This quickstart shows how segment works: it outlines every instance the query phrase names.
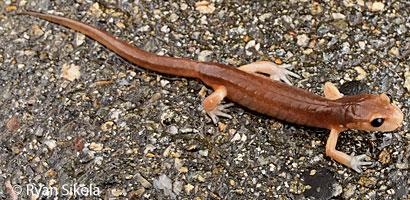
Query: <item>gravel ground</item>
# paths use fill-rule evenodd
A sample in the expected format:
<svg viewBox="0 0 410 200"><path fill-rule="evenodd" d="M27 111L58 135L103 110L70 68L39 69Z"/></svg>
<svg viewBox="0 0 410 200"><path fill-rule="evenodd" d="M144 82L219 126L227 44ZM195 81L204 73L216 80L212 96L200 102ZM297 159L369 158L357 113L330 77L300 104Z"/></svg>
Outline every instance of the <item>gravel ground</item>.
<svg viewBox="0 0 410 200"><path fill-rule="evenodd" d="M101 0L97 3L85 0L6 0L0 2L0 86L0 134L0 198L9 199L12 191L23 199L81 198L86 199L286 199L383 199L410 198L409 155L409 117L410 61L410 3L403 1L386 1L376 2L360 0L290 1L229 1L215 0L197 7L194 1L167 1L155 0L125 1ZM228 111L235 119L223 119L216 127L201 109L201 102L210 91L198 80L155 73L129 63L95 41L65 27L27 16L16 16L15 12L28 10L65 16L93 25L141 48L161 55L219 62L235 67L260 60L291 64L293 70L302 77L291 81L296 86L321 95L325 81L334 82L345 94L386 92L392 95L394 102L405 114L403 125L396 131L387 133L346 130L339 138L338 149L348 153L367 154L374 165L367 167L361 175L339 164L325 155L325 144L329 131L291 124L273 119L235 105Z"/></svg>

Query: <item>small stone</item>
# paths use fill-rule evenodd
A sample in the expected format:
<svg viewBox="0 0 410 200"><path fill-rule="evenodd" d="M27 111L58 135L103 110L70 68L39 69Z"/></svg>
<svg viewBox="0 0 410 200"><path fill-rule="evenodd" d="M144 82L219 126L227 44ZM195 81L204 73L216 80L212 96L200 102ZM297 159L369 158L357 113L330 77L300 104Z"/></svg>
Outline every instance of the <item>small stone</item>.
<svg viewBox="0 0 410 200"><path fill-rule="evenodd" d="M297 195L301 194L305 191L305 187L302 183L294 181L293 183L292 181L290 188L290 192Z"/></svg>
<svg viewBox="0 0 410 200"><path fill-rule="evenodd" d="M399 169L406 169L408 166L408 164L404 163L396 163L396 165L395 166Z"/></svg>
<svg viewBox="0 0 410 200"><path fill-rule="evenodd" d="M161 27L161 31L165 33L169 33L170 32L170 28L166 25L165 25Z"/></svg>
<svg viewBox="0 0 410 200"><path fill-rule="evenodd" d="M181 11L182 10L186 10L188 8L188 4L184 3L183 2L180 6Z"/></svg>
<svg viewBox="0 0 410 200"><path fill-rule="evenodd" d="M92 142L89 146L88 148L91 150L97 151L101 151L103 148L103 144L99 143Z"/></svg>
<svg viewBox="0 0 410 200"><path fill-rule="evenodd" d="M181 173L187 173L188 172L188 168L184 166L180 168L179 173L183 174Z"/></svg>
<svg viewBox="0 0 410 200"><path fill-rule="evenodd" d="M298 35L297 38L297 45L302 47L306 47L309 43L309 39L310 40L308 36L305 34L301 34L303 35Z"/></svg>
<svg viewBox="0 0 410 200"><path fill-rule="evenodd" d="M9 12L17 10L17 6L13 5L9 6L8 5L5 9L6 12Z"/></svg>
<svg viewBox="0 0 410 200"><path fill-rule="evenodd" d="M332 13L332 15L333 19L338 20L345 20L346 18L346 16L340 13Z"/></svg>
<svg viewBox="0 0 410 200"><path fill-rule="evenodd" d="M122 195L123 194L123 190L121 189L112 189L111 192L113 195L114 196L118 197Z"/></svg>
<svg viewBox="0 0 410 200"><path fill-rule="evenodd" d="M311 170L310 173L311 176L315 175L317 171L318 170Z"/></svg>
<svg viewBox="0 0 410 200"><path fill-rule="evenodd" d="M190 184L186 184L188 185L185 185L185 191L187 195L188 193L188 196L193 188L194 190L194 186Z"/></svg>
<svg viewBox="0 0 410 200"><path fill-rule="evenodd" d="M169 81L167 80L162 80L160 81L161 87L164 87L169 84Z"/></svg>
<svg viewBox="0 0 410 200"><path fill-rule="evenodd" d="M109 121L107 122L106 122L101 126L101 130L105 132L108 132L112 130L113 129L115 130L116 129L116 125L113 123L115 122Z"/></svg>
<svg viewBox="0 0 410 200"><path fill-rule="evenodd" d="M200 182L205 182L205 178L200 175L198 175L197 180Z"/></svg>
<svg viewBox="0 0 410 200"><path fill-rule="evenodd" d="M44 143L48 148L50 151L53 151L57 145L56 141L54 140L47 140L45 141L44 142Z"/></svg>
<svg viewBox="0 0 410 200"><path fill-rule="evenodd" d="M44 33L44 31L40 28L41 27L37 25L33 25L32 29L30 30L30 34L35 36L38 37L43 35Z"/></svg>
<svg viewBox="0 0 410 200"><path fill-rule="evenodd" d="M7 123L6 128L7 126L8 131L12 131L18 128L19 126L18 118L16 117L12 117Z"/></svg>
<svg viewBox="0 0 410 200"><path fill-rule="evenodd" d="M197 149L197 145L191 145L190 148L189 146L187 150L190 151L195 151Z"/></svg>
<svg viewBox="0 0 410 200"><path fill-rule="evenodd" d="M183 187L183 183L182 181L178 181L178 180L174 182L173 185L173 192L177 195L182 191Z"/></svg>
<svg viewBox="0 0 410 200"><path fill-rule="evenodd" d="M392 47L389 52L391 55L398 57L400 56L399 49L396 47Z"/></svg>
<svg viewBox="0 0 410 200"><path fill-rule="evenodd" d="M175 158L174 161L174 167L179 171L183 166L182 162L179 158Z"/></svg>
<svg viewBox="0 0 410 200"><path fill-rule="evenodd" d="M54 175L58 173L53 169L51 169L49 170L45 173L45 177L49 177Z"/></svg>
<svg viewBox="0 0 410 200"><path fill-rule="evenodd" d="M321 14L323 12L323 8L319 3L315 2L314 2L311 4L310 5L309 9L312 14L315 15Z"/></svg>
<svg viewBox="0 0 410 200"><path fill-rule="evenodd" d="M371 4L367 7L372 11L375 12L383 10L385 6L385 4L381 2L372 2L374 3L369 3Z"/></svg>
<svg viewBox="0 0 410 200"><path fill-rule="evenodd" d="M196 10L201 13L208 14L214 12L215 8L214 4L207 1L201 1L196 3L195 4Z"/></svg>
<svg viewBox="0 0 410 200"><path fill-rule="evenodd" d="M241 139L241 135L238 133L237 132L231 140L231 142L237 141Z"/></svg>
<svg viewBox="0 0 410 200"><path fill-rule="evenodd" d="M75 43L77 47L82 45L85 41L86 36L85 35L81 33L77 33L75 39Z"/></svg>
<svg viewBox="0 0 410 200"><path fill-rule="evenodd" d="M143 176L140 176L142 175L138 173L137 175L136 173L136 178L137 180L143 187L148 189L149 188L152 186L150 182L146 180Z"/></svg>
<svg viewBox="0 0 410 200"><path fill-rule="evenodd" d="M203 157L207 157L208 155L208 150L199 150L199 154Z"/></svg>
<svg viewBox="0 0 410 200"><path fill-rule="evenodd" d="M362 68L363 67L357 66L354 68L358 74L358 77L357 75L356 80L361 80L367 77L367 72Z"/></svg>
<svg viewBox="0 0 410 200"><path fill-rule="evenodd" d="M62 77L70 81L74 81L76 79L80 78L81 75L80 68L79 66L71 64L72 65L64 64L62 68Z"/></svg>
<svg viewBox="0 0 410 200"><path fill-rule="evenodd" d="M244 142L247 140L247 137L244 133L241 138L241 141Z"/></svg>
<svg viewBox="0 0 410 200"><path fill-rule="evenodd" d="M172 13L169 18L170 21L172 22L176 22L178 20L179 16L177 15L178 14Z"/></svg>
<svg viewBox="0 0 410 200"><path fill-rule="evenodd" d="M152 28L148 25L147 25L140 27L138 30L138 31L143 32L149 32L151 29Z"/></svg>
<svg viewBox="0 0 410 200"><path fill-rule="evenodd" d="M72 144L72 149L80 151L81 150L84 148L84 140L80 138L75 138Z"/></svg>
<svg viewBox="0 0 410 200"><path fill-rule="evenodd" d="M395 194L395 190L394 189L391 189L387 190L387 193L390 195L394 195Z"/></svg>
<svg viewBox="0 0 410 200"><path fill-rule="evenodd" d="M213 52L209 50L203 50L203 52L202 50L198 56L198 60L204 62L209 61L209 56L213 54Z"/></svg>
<svg viewBox="0 0 410 200"><path fill-rule="evenodd" d="M128 198L132 199L133 198L137 198L141 197L141 195L145 192L145 188L140 188L138 189L134 192L130 193L128 196Z"/></svg>
<svg viewBox="0 0 410 200"><path fill-rule="evenodd" d="M367 187L373 186L377 183L377 179L374 177L360 177L359 181L357 182L361 185L363 185Z"/></svg>
<svg viewBox="0 0 410 200"><path fill-rule="evenodd" d="M219 131L223 132L227 126L227 125L221 122L218 122Z"/></svg>
<svg viewBox="0 0 410 200"><path fill-rule="evenodd" d="M365 45L366 45L364 41L359 41L358 44L361 50L364 50L365 49Z"/></svg>
<svg viewBox="0 0 410 200"><path fill-rule="evenodd" d="M259 20L263 22L264 21L272 16L272 13L266 13L262 14L259 18Z"/></svg>
<svg viewBox="0 0 410 200"><path fill-rule="evenodd" d="M386 149L382 149L384 150L379 154L379 158L378 161L383 164L385 164L389 163L391 159L390 155L390 151Z"/></svg>
<svg viewBox="0 0 410 200"><path fill-rule="evenodd" d="M123 29L125 28L125 24L121 22L118 22L115 24L118 28Z"/></svg>
<svg viewBox="0 0 410 200"><path fill-rule="evenodd" d="M404 75L405 78L405 82L403 86L405 88L409 91L410 91L410 71L406 71Z"/></svg>
<svg viewBox="0 0 410 200"><path fill-rule="evenodd" d="M147 153L146 156L146 157L151 158L155 157L155 154L151 153Z"/></svg>
<svg viewBox="0 0 410 200"><path fill-rule="evenodd" d="M103 12L101 9L100 4L99 6L99 2L98 4L97 2L93 4L90 8L87 13L89 15L91 15L96 18L100 18L100 17Z"/></svg>
<svg viewBox="0 0 410 200"><path fill-rule="evenodd" d="M163 190L166 196L173 195L172 192L172 184L171 179L169 179L165 174L161 174L158 179L154 179L153 184L155 189L159 190Z"/></svg>
<svg viewBox="0 0 410 200"><path fill-rule="evenodd" d="M353 1L355 0L343 0L343 2L344 6L349 7L354 6L354 2Z"/></svg>
<svg viewBox="0 0 410 200"><path fill-rule="evenodd" d="M180 156L181 155L177 152L171 152L171 158L179 158Z"/></svg>

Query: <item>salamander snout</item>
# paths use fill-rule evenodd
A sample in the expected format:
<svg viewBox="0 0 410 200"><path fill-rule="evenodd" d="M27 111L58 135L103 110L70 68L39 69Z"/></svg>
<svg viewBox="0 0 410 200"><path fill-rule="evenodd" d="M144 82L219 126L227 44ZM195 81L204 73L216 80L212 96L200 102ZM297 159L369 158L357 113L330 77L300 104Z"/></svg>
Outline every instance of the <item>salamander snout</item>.
<svg viewBox="0 0 410 200"><path fill-rule="evenodd" d="M392 104L386 108L388 108L385 113L381 114L375 114L375 116L370 118L369 122L371 127L372 127L371 130L380 131L392 131L399 127L400 126L402 121L403 121L403 114L400 109L396 106Z"/></svg>

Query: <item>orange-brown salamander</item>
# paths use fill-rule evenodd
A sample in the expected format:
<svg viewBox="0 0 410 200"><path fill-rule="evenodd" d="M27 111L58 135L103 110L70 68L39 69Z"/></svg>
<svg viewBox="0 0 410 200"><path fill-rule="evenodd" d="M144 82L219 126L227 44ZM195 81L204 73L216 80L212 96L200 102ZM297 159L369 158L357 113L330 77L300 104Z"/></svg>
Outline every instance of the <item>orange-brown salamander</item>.
<svg viewBox="0 0 410 200"><path fill-rule="evenodd" d="M214 92L203 101L203 108L215 123L218 116L231 118L231 116L223 112L228 105L223 105L219 103L226 97L235 102L252 110L292 123L315 127L330 129L330 135L326 144L326 154L337 161L361 173L361 166L372 163L362 161L367 155L350 156L335 149L339 133L347 129L356 129L372 131L392 131L399 127L403 119L403 115L399 108L392 104L388 96L383 93L379 95L367 94L343 97L335 86L330 83L326 83L324 88L325 98L273 79L281 79L288 83L287 75L298 76L286 70L286 65L278 66L268 61L260 61L236 68L221 64L209 62L202 62L181 58L162 56L147 52L115 38L107 33L92 26L68 18L31 12L25 12L20 14L32 15L70 28L80 32L94 39L119 55L135 64L151 70L163 73L201 79L205 84L213 88ZM271 74L271 78L259 74L256 72Z"/></svg>

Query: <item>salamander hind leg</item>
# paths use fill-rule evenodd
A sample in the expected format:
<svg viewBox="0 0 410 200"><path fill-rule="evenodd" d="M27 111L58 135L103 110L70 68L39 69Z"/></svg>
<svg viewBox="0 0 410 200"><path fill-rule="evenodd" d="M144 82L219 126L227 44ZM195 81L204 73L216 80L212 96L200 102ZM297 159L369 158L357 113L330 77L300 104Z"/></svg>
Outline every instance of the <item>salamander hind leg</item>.
<svg viewBox="0 0 410 200"><path fill-rule="evenodd" d="M233 105L233 103L226 104L224 105L219 103L227 96L227 91L225 87L223 86L219 86L214 88L215 90L212 94L207 97L203 102L203 107L207 114L211 117L212 121L216 124L219 116L224 117L231 119L233 117L223 112L227 108Z"/></svg>
<svg viewBox="0 0 410 200"><path fill-rule="evenodd" d="M350 155L350 156L340 151L336 150L336 146L338 137L340 130L334 129L332 129L326 144L326 154L338 162L350 168L351 168L357 172L360 173L362 172L361 167L365 165L369 165L373 164L372 162L368 162L362 161L366 156L365 154L354 156L354 154Z"/></svg>
<svg viewBox="0 0 410 200"><path fill-rule="evenodd" d="M266 74L270 75L270 78L276 80L281 80L290 85L291 85L291 81L290 83L289 78L291 76L296 78L300 78L300 76L292 72L287 69L291 66L286 64L280 65L278 65L272 62L266 61L259 61L257 62L256 62L241 66L238 69L248 72L253 73L257 73L257 72Z"/></svg>

